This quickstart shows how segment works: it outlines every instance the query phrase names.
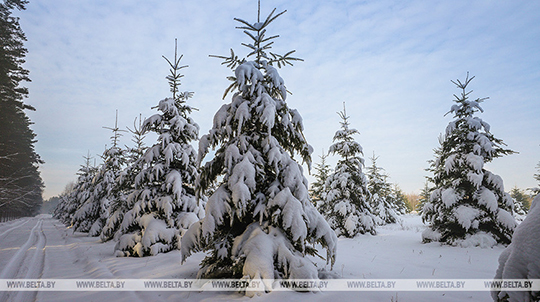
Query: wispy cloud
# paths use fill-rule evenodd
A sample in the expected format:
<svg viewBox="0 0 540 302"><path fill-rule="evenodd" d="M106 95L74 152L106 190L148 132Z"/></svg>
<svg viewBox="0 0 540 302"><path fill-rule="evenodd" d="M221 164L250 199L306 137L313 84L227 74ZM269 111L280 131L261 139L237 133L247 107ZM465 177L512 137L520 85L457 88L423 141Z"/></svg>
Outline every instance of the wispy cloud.
<svg viewBox="0 0 540 302"><path fill-rule="evenodd" d="M450 80L464 77L467 71L478 77L472 82L473 97L491 97L484 104L485 113L480 116L492 125L493 132L521 154L497 160L489 167L506 180L508 186L533 187L534 167L539 160L540 126L536 119L540 115L539 102L540 58L536 54L540 48L540 4L534 1L493 2L489 1L292 1L262 1L262 14L266 15L274 8L289 11L274 23L271 34L280 34L275 46L276 52L297 49L297 55L305 60L280 71L292 93L287 102L302 114L308 140L315 148L314 159L331 144L333 133L340 127L337 113L345 101L352 125L362 133L357 138L364 148L366 159L374 152L381 157L378 162L405 191L420 190L424 181L426 161L432 158L432 150L450 118L443 116L451 106L452 94L457 92ZM222 103L221 96L228 83L225 77L231 72L208 54L227 54L230 47L243 54L240 43L246 41L233 18L256 19L255 1L45 1L33 0L21 15L22 27L28 37L28 54L26 67L31 71L30 96L28 101L39 110L31 115L38 138L37 149L47 163L43 167L48 196L59 193L58 184L72 180L87 150L99 155L108 142L109 132L101 127L114 124L115 108L120 110L120 125L130 126L137 115L148 116L155 113L149 108L168 95L167 66L161 55L172 56L175 37L187 66L182 89L196 91L192 104L200 110L194 114L203 135L210 128L213 115ZM127 145L130 137L123 137Z"/></svg>

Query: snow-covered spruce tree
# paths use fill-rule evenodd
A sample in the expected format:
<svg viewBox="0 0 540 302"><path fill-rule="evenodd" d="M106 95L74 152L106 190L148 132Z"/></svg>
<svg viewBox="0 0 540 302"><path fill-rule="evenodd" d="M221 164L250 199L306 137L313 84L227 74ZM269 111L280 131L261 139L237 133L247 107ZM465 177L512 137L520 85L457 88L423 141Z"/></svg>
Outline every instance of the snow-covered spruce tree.
<svg viewBox="0 0 540 302"><path fill-rule="evenodd" d="M265 20L252 23L237 19L245 33L253 40L251 44L242 44L253 51L244 59L239 59L231 49L231 57L225 58L225 63L234 70L235 76L228 78L234 82L224 93L238 88L230 103L222 106L215 115L213 126L209 133L201 138L199 148L199 161L203 160L210 148L216 149L214 157L202 167L198 191L203 191L217 181L219 186L208 199L205 218L192 226L182 239L181 252L183 261L195 251L208 251L207 257L202 262L198 277L211 278L238 278L271 280L275 278L306 279L318 279L317 266L305 256L318 254L314 244L319 243L327 252L327 262L334 262L336 250L337 238L327 223L310 201L307 180L303 174L301 165L292 158L296 153L310 166L312 149L303 136L302 118L297 111L288 107L285 101L287 92L284 83L275 66L280 67L297 59L290 57L293 51L282 56L268 51L276 36L266 37L267 26L284 12L274 15L275 8Z"/></svg>
<svg viewBox="0 0 540 302"><path fill-rule="evenodd" d="M327 192L326 181L331 172L330 164L329 166L326 162L326 159L329 155L324 153L320 157L322 162L315 164L315 174L314 172L315 181L312 183L309 191L311 199L313 203L321 213L326 208L324 202Z"/></svg>
<svg viewBox="0 0 540 302"><path fill-rule="evenodd" d="M77 210L73 217L73 225L75 231L88 232L90 236L99 236L109 216L109 207L111 201L123 198L121 196L122 192L119 188L116 181L119 175L125 166L126 159L125 155L125 151L118 146L118 140L121 135L117 123L118 119L116 115L115 128L104 128L112 130L113 134L111 137L112 146L104 151L102 156L103 163L98 170L93 180L93 190L91 194Z"/></svg>
<svg viewBox="0 0 540 302"><path fill-rule="evenodd" d="M92 159L89 152L88 156L83 156L86 164L81 165L77 173L78 177L72 189L70 190L66 190L61 195L61 202L58 204L53 213L53 217L59 220L67 226L71 226L73 216L78 208L83 204L85 200L89 197L93 187L92 185L92 181L98 169L90 164Z"/></svg>
<svg viewBox="0 0 540 302"><path fill-rule="evenodd" d="M370 158L373 164L367 168L366 176L368 177L367 188L371 195L369 202L374 215L377 217L376 222L381 225L389 223L394 223L398 221L398 216L406 213L406 207L402 200L398 200L395 190L392 188L392 184L387 181L388 175L384 174L384 168L377 166L376 160L379 158L374 155Z"/></svg>
<svg viewBox="0 0 540 302"><path fill-rule="evenodd" d="M515 187L511 189L509 193L512 198L513 198L514 206L514 211L513 213L516 220L520 222L524 220L526 216L530 206L530 202L529 198L525 193L525 191L520 189L516 186Z"/></svg>
<svg viewBox="0 0 540 302"><path fill-rule="evenodd" d="M70 205L73 191L69 191L71 192L67 192L59 194L58 196L60 200L56 207L53 210L52 217L58 220L66 225L71 222L71 217L69 217L69 212L68 214L67 208Z"/></svg>
<svg viewBox="0 0 540 302"><path fill-rule="evenodd" d="M435 176L442 174L444 171L444 166L439 164L439 159L442 155L442 147L444 140L444 135L441 133L438 138L439 146L433 149L434 154L433 159L428 160L429 168L424 169L432 175L426 175L426 181L424 189L421 194L424 194L424 198L419 205L419 207L421 206L419 213L422 217L422 220L424 224L428 223L428 217L431 217L431 215L424 215L425 210L429 212L433 209L430 203L431 195L436 188L428 184L435 184Z"/></svg>
<svg viewBox="0 0 540 302"><path fill-rule="evenodd" d="M424 186L421 191L419 197L419 201L417 205L415 210L420 214L422 214L423 210L423 208L429 201L432 189L432 188L429 187L429 184L427 180L424 184Z"/></svg>
<svg viewBox="0 0 540 302"><path fill-rule="evenodd" d="M358 130L349 128L349 118L344 107L344 111L338 113L342 120L341 125L341 129L336 132L333 139L335 143L330 146L329 152L333 154L338 154L341 158L338 162L333 172L328 178L326 184L328 190L325 202L328 209L325 213L327 220L338 236L353 237L357 235L366 233L375 234L375 228L377 219L372 210L370 204L371 195L367 187L367 179L362 170L364 166L363 152L360 144L354 140L353 135L359 133Z"/></svg>
<svg viewBox="0 0 540 302"><path fill-rule="evenodd" d="M538 173L534 174L534 179L538 181L538 186L533 188L531 188L527 189L533 193L533 195L540 194L540 162L539 162L536 167Z"/></svg>
<svg viewBox="0 0 540 302"><path fill-rule="evenodd" d="M410 206L410 202L407 197L401 189L398 184L393 184L392 193L395 199L395 205L397 209L398 214L401 215L405 214L412 211L412 207Z"/></svg>
<svg viewBox="0 0 540 302"><path fill-rule="evenodd" d="M65 190L59 195L60 201L57 205L53 210L52 217L67 225L71 222L71 217L69 217L68 209L72 203L74 199L74 191L76 187L76 183L72 183L74 184L72 189L68 191L69 190Z"/></svg>
<svg viewBox="0 0 540 302"><path fill-rule="evenodd" d="M100 237L103 242L113 239L119 230L125 213L131 209L133 205L128 202L127 198L135 189L135 178L141 172L141 167L137 162L143 155L147 148L144 142L144 140L148 131L143 128L143 122L141 114L138 119L136 117L134 121L133 129L128 128L126 129L133 134L132 141L135 144L131 147L126 147L126 168L121 171L117 179L118 192L117 197L111 201L109 209L109 216L101 233Z"/></svg>
<svg viewBox="0 0 540 302"><path fill-rule="evenodd" d="M510 245L503 251L499 257L499 266L496 272L494 279L498 280L505 279L507 280L512 279L540 279L540 243L538 239L540 235L540 194L534 198L529 212L523 222L516 228ZM516 302L527 301L540 301L540 291L501 291L495 290L491 292L492 298L496 301Z"/></svg>
<svg viewBox="0 0 540 302"><path fill-rule="evenodd" d="M454 95L456 104L452 106L449 112L454 114L454 120L450 122L442 139L438 157L432 164L434 189L430 197L430 201L424 207L423 218L429 225L422 235L424 242L438 241L445 244L467 246L473 245L492 246L497 243L509 244L517 221L512 217L513 201L509 194L504 192L503 181L500 177L484 169L484 164L497 157L513 153L513 151L503 148L504 144L501 139L497 139L490 132L490 125L477 117L473 116L476 111L483 111L479 104L486 99L469 100L470 91L466 91L468 85L474 77L469 78L468 73L465 81L452 82L462 91L459 96Z"/></svg>
<svg viewBox="0 0 540 302"><path fill-rule="evenodd" d="M158 141L146 150L141 158L134 163L133 171L140 171L135 178L135 188L127 199L127 203L130 208L124 215L118 236L119 240L115 247L117 256L149 256L170 251L179 248L180 237L191 224L199 220L198 214L200 205L195 195L195 181L198 174L196 158L196 153L191 143L198 138L199 127L190 116L193 108L186 104L187 99L192 96L192 92L178 92L181 77L180 70L186 67L179 64L182 56L178 57L175 48L175 58L172 62L165 58L169 64L171 73L167 78L171 87L172 97L161 100L156 108L161 112L146 119L142 125L145 130L155 132L158 136Z"/></svg>
<svg viewBox="0 0 540 302"><path fill-rule="evenodd" d="M68 190L67 186L62 193L58 196L60 200L56 207L53 210L52 217L59 220L66 225L70 225L72 217L74 210L70 211L69 208L75 208L74 204L76 197L76 191L75 191L77 183L72 181L72 185Z"/></svg>

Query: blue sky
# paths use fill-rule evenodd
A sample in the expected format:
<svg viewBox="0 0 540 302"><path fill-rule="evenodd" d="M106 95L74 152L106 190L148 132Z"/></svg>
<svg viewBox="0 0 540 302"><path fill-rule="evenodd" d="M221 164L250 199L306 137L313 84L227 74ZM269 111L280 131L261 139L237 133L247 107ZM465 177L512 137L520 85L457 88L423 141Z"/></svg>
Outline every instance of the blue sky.
<svg viewBox="0 0 540 302"><path fill-rule="evenodd" d="M450 81L465 78L467 72L477 77L471 82L472 98L490 97L483 104L484 112L478 116L490 124L492 133L519 154L496 159L486 167L504 179L507 191L515 186L526 188L536 186L533 175L540 156L540 7L539 1L266 1L261 2L262 15L266 16L275 6L278 11L287 10L269 29L269 34L280 34L273 49L280 54L295 49L304 62L279 70L292 94L286 101L303 115L306 139L314 148L313 161L318 162L323 149L327 150L340 121L337 113L345 101L352 126L361 132L356 138L363 147L367 166L374 152L393 183L397 183L406 192L419 192L425 180L427 164L438 144L438 138L452 118L444 115L452 106L453 94L460 93ZM44 198L59 194L68 182L76 179L76 173L88 151L98 160L106 145L110 145L110 131L102 127L114 126L115 110L119 109L119 126L132 126L135 116L148 117L156 112L150 108L169 95L167 80L168 66L162 56L174 57L174 38L187 66L181 89L196 92L190 104L200 109L192 115L201 128L200 135L206 134L211 126L213 115L224 102L221 98L232 72L209 54L227 55L231 47L240 55L248 53L239 43L248 42L243 33L236 29L235 17L253 21L257 18L257 1L225 1L159 1L31 0L26 11L16 13L28 38L26 68L30 70L29 97L26 101L38 109L29 113L38 141L36 149L46 163L41 168L46 187ZM130 145L130 135L122 137L122 144ZM330 156L329 161L333 165L338 159ZM153 144L153 138L149 137L146 144Z"/></svg>

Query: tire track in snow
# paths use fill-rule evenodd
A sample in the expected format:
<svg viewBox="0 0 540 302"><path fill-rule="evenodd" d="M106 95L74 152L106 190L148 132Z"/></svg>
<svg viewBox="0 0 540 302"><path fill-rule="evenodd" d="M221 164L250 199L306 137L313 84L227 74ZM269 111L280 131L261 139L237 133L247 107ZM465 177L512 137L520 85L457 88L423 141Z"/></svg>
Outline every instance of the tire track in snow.
<svg viewBox="0 0 540 302"><path fill-rule="evenodd" d="M36 248L25 276L26 279L38 279L42 277L44 266L45 252L45 248L47 241L47 239L43 230L43 219L39 222L41 222L38 232L37 230L38 240L36 244Z"/></svg>
<svg viewBox="0 0 540 302"><path fill-rule="evenodd" d="M22 220L16 223L10 228L0 233L0 240L1 240L8 234L12 231L21 227L25 224L29 222L31 220L29 219L25 219L27 220Z"/></svg>
<svg viewBox="0 0 540 302"><path fill-rule="evenodd" d="M45 256L45 248L47 241L47 239L43 230L43 219L38 220L39 227L36 232L38 236L37 242L35 246L35 250L26 271L24 278L27 279L40 279L42 276L44 268ZM37 291L18 291L14 297L13 301L35 301L38 293ZM21 263L19 273L22 273L23 263Z"/></svg>
<svg viewBox="0 0 540 302"><path fill-rule="evenodd" d="M18 250L11 258L8 263L0 273L0 279L15 279L24 266L24 260L28 255L30 250L39 239L39 231L41 228L43 223L43 219L38 219L35 225L31 230L27 240ZM25 294L20 294L24 292L4 292L1 297L0 301L28 301L26 300L20 300L14 299L20 295L27 295ZM33 294L30 293L29 300L35 300L30 297ZM29 269L27 266L27 270Z"/></svg>
<svg viewBox="0 0 540 302"><path fill-rule="evenodd" d="M9 261L7 266L3 269L0 275L0 279L10 279L16 276L17 273L21 267L27 252L34 244L38 236L38 231L37 231L42 224L42 219L40 219L32 229L27 240L19 249L15 254Z"/></svg>

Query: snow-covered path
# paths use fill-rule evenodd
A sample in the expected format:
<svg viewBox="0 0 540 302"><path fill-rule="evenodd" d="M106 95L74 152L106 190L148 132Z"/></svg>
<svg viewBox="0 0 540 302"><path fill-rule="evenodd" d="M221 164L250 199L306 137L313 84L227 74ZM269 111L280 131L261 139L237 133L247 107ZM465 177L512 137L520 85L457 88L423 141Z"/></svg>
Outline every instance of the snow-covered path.
<svg viewBox="0 0 540 302"><path fill-rule="evenodd" d="M119 279L156 278L195 278L198 262L180 266L180 257L179 252L173 252L156 257L138 258L117 258L113 256L113 250L114 242L102 243L97 237L89 237L85 234L71 231L57 220L48 215L40 215L32 218L24 218L0 224L0 279ZM4 292L0 291L0 302L9 301L102 301L106 300L123 301L160 301L167 297L173 300L183 297L189 297L191 293L187 292L180 293L150 292L101 292L97 291L81 292L70 292L22 291ZM200 261L203 255L195 256L195 261ZM199 298L207 297L203 295Z"/></svg>
<svg viewBox="0 0 540 302"><path fill-rule="evenodd" d="M74 232L49 215L34 216L0 224L0 279L160 279L195 278L198 266L204 255L200 253L194 255L184 264L180 265L180 253L176 251L145 258L118 258L113 255L114 242L101 243L98 238ZM443 279L492 279L498 264L497 259L503 248L499 246L491 249L447 247L436 243L422 244L420 235L424 227L417 215L405 216L402 223L379 227L377 236L365 235L350 239L340 239L338 245L338 255L334 271L335 276L350 279L390 279L394 278ZM334 300L349 301L492 301L488 292L355 292L324 292L320 293L274 292L250 299L232 292L119 292L81 291L76 292L14 291L0 293L0 301L181 301L264 301L289 300L309 302Z"/></svg>
<svg viewBox="0 0 540 302"><path fill-rule="evenodd" d="M112 251L110 244L101 244L97 238L90 238L86 234L74 233L48 214L30 218L24 218L0 225L0 279L36 279L101 278L118 278L102 261L104 257L111 257L112 252L106 253L103 249L106 245ZM9 301L71 301L80 297L83 301L102 300L105 296L98 292L54 292L32 291L21 291L17 292L0 292L0 302ZM134 292L110 292L105 297L136 301L148 300L144 297L138 297Z"/></svg>
<svg viewBox="0 0 540 302"><path fill-rule="evenodd" d="M0 232L0 241L2 245L0 252L0 279L13 279L17 278L32 279L38 279L42 277L44 268L45 254L45 248L47 241L43 224L44 220L42 216L26 220L17 220L10 224L4 226ZM14 292L3 295L1 301L6 301L10 300L17 301L28 301L35 300L37 292Z"/></svg>

